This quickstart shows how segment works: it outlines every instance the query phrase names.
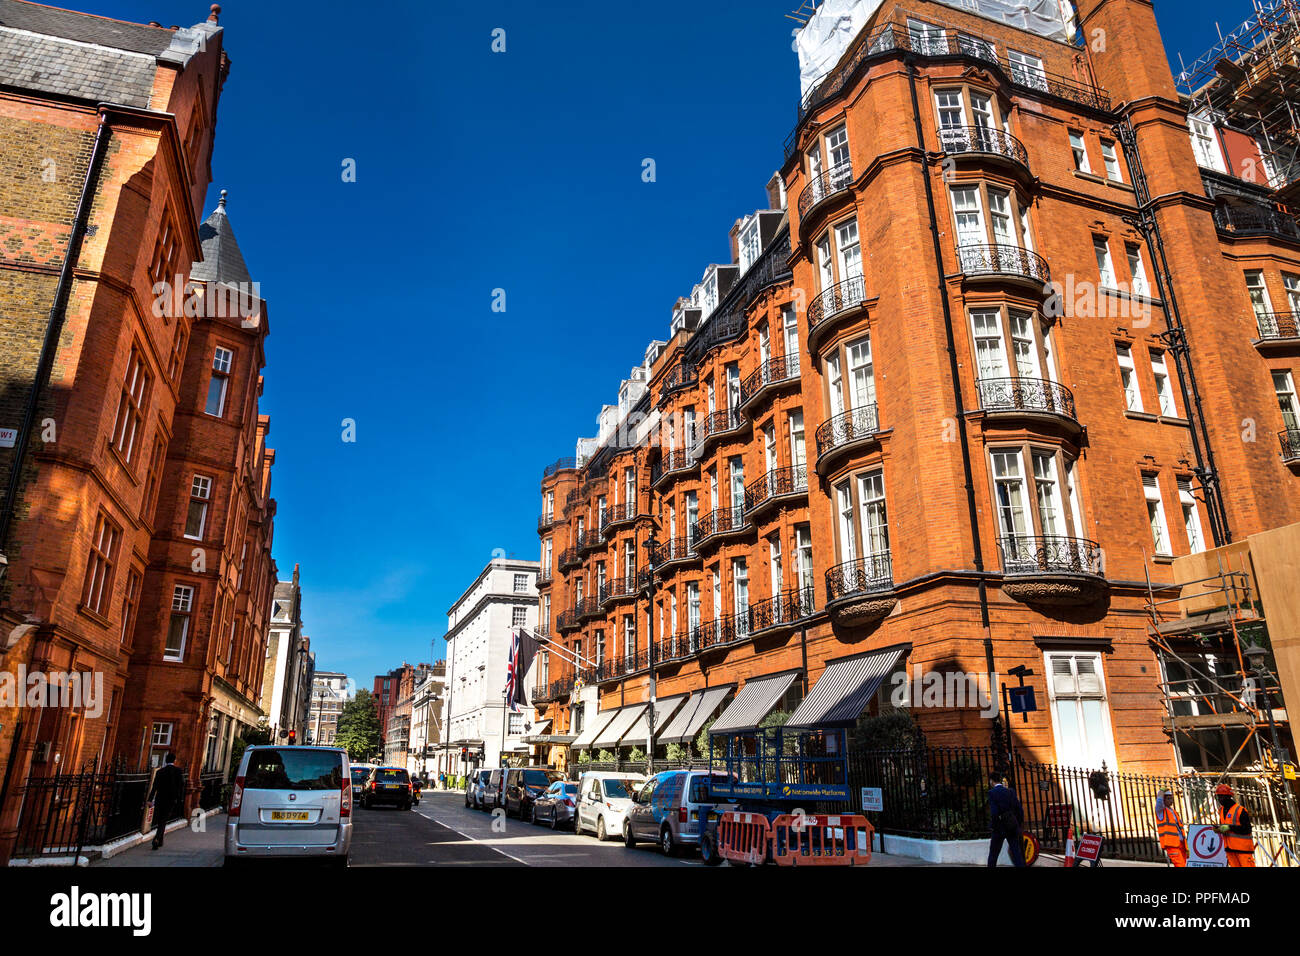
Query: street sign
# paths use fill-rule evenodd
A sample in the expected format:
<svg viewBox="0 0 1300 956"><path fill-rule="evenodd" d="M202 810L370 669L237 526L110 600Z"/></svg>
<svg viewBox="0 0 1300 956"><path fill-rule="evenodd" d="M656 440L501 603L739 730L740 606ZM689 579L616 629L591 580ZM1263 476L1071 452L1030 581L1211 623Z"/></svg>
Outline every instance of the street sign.
<svg viewBox="0 0 1300 956"><path fill-rule="evenodd" d="M1226 847L1222 835L1218 833L1213 825L1193 825L1188 828L1188 867L1227 867Z"/></svg>
<svg viewBox="0 0 1300 956"><path fill-rule="evenodd" d="M1101 835L1097 834L1083 834L1079 838L1075 855L1077 859L1089 861L1095 863L1099 861L1103 842Z"/></svg>
<svg viewBox="0 0 1300 956"><path fill-rule="evenodd" d="M1040 842L1035 835L1026 831L1022 833L1022 850L1023 856L1026 866L1031 866L1035 864L1041 855L1041 847Z"/></svg>
<svg viewBox="0 0 1300 956"><path fill-rule="evenodd" d="M17 430L10 428L0 428L0 448L11 448L15 447L17 435Z"/></svg>
<svg viewBox="0 0 1300 956"><path fill-rule="evenodd" d="M1019 714L1025 714L1037 711L1035 692L1033 686L1023 686L1009 689L1011 712Z"/></svg>
<svg viewBox="0 0 1300 956"><path fill-rule="evenodd" d="M1072 817L1072 804L1049 804L1046 809L1046 829L1066 829L1070 824Z"/></svg>
<svg viewBox="0 0 1300 956"><path fill-rule="evenodd" d="M874 811L878 812L883 810L883 797L882 788L874 787L861 787L861 795L862 809L865 811Z"/></svg>

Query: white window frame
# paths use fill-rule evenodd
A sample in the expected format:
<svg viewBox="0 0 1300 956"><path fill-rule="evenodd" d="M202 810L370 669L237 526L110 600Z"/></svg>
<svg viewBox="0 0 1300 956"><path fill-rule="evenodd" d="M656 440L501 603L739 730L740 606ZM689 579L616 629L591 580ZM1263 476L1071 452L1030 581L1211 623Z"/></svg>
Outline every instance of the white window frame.
<svg viewBox="0 0 1300 956"><path fill-rule="evenodd" d="M1155 554L1162 557L1169 557L1173 555L1171 538L1160 487L1158 475L1146 474L1142 478L1143 490L1148 512L1148 523L1151 530L1153 545Z"/></svg>
<svg viewBox="0 0 1300 956"><path fill-rule="evenodd" d="M1083 769L1100 769L1103 761L1111 770L1117 766L1108 697L1101 654L1094 652L1045 652L1044 657L1044 670L1046 677L1056 759L1058 764L1083 764ZM1095 729L1103 738L1096 741L1086 739L1087 727L1084 701L1099 703L1099 725ZM1067 748L1064 736L1065 722L1062 718L1065 708L1073 708L1073 723L1085 736L1076 746ZM1064 692L1058 687L1057 660L1068 660L1072 689ZM1078 666L1081 659L1089 660L1091 674L1085 675ZM1083 759L1074 759L1075 753L1084 755Z"/></svg>
<svg viewBox="0 0 1300 956"><path fill-rule="evenodd" d="M1081 132L1074 130L1067 130L1072 153L1075 170L1084 173L1091 174L1092 170L1088 156L1085 140Z"/></svg>
<svg viewBox="0 0 1300 956"><path fill-rule="evenodd" d="M1137 413L1144 413L1144 407L1140 387L1137 380L1136 368L1132 353L1132 346L1127 343L1116 343L1116 350L1117 363L1120 370L1121 386L1124 393L1126 410Z"/></svg>

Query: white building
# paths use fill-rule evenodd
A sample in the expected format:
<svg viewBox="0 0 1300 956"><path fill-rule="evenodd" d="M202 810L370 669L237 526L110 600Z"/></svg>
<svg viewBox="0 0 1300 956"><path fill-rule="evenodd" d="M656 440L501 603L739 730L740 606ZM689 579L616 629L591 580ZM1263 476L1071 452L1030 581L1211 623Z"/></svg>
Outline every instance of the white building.
<svg viewBox="0 0 1300 956"><path fill-rule="evenodd" d="M315 745L332 746L336 738L338 720L342 712L344 704L354 696L351 683L345 673L316 671L313 679L307 731L307 742Z"/></svg>
<svg viewBox="0 0 1300 956"><path fill-rule="evenodd" d="M291 581L277 582L273 595L260 705L274 740L281 740L281 732L296 731L299 740L305 740L314 668L314 656L310 650L310 640L303 632L299 567L295 565Z"/></svg>
<svg viewBox="0 0 1300 956"><path fill-rule="evenodd" d="M446 655L447 686L442 735L444 746L437 768L451 775L461 775L476 767L501 767L503 754L517 762L525 759L530 751L523 738L539 731L531 705L519 714L509 714L504 694L512 628L523 627L535 632L538 620L537 561L493 559L449 610ZM534 674L532 669L524 678L527 697L531 704ZM462 759L462 748L469 754Z"/></svg>
<svg viewBox="0 0 1300 956"><path fill-rule="evenodd" d="M438 744L442 742L442 729L446 695L446 662L438 661L426 670L417 672L412 698L410 740L408 751L408 771L427 777L435 777L438 771L437 756Z"/></svg>

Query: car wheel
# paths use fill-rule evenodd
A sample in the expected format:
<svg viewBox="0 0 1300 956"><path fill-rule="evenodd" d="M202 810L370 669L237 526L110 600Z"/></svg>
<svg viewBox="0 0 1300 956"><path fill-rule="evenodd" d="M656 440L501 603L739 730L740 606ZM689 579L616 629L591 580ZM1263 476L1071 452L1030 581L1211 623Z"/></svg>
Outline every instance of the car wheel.
<svg viewBox="0 0 1300 956"><path fill-rule="evenodd" d="M552 808L550 820L550 827L553 832L559 830L558 812L556 809Z"/></svg>
<svg viewBox="0 0 1300 956"><path fill-rule="evenodd" d="M663 826L660 837L660 849L665 856L674 857L677 855L677 847L673 840L671 830L668 826Z"/></svg>
<svg viewBox="0 0 1300 956"><path fill-rule="evenodd" d="M707 834L701 835L700 846L701 861L707 866L717 866L723 861L718 852L715 842L716 838Z"/></svg>
<svg viewBox="0 0 1300 956"><path fill-rule="evenodd" d="M531 803L527 806L526 813L526 817L523 818L531 824L536 824L536 813L535 806Z"/></svg>
<svg viewBox="0 0 1300 956"><path fill-rule="evenodd" d="M636 841L630 823L625 821L623 831L623 839L625 847L633 850L636 846Z"/></svg>
<svg viewBox="0 0 1300 956"><path fill-rule="evenodd" d="M605 841L607 838L607 833L604 819L603 816L598 817L596 835L598 841Z"/></svg>

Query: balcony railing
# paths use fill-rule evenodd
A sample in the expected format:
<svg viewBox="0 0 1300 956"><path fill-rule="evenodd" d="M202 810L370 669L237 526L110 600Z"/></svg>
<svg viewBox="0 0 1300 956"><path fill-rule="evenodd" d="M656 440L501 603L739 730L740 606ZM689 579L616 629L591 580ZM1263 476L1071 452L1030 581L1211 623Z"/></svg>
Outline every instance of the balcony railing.
<svg viewBox="0 0 1300 956"><path fill-rule="evenodd" d="M1257 313L1256 318L1260 338L1264 340L1295 339L1300 337L1300 324L1298 324L1298 313L1290 312L1286 313Z"/></svg>
<svg viewBox="0 0 1300 956"><path fill-rule="evenodd" d="M552 681L539 680L534 689L532 698L534 702L546 702L558 700L567 696L573 689L575 682L574 677L565 677Z"/></svg>
<svg viewBox="0 0 1300 956"><path fill-rule="evenodd" d="M611 530L621 524L634 520L638 512L636 502L626 502L619 504L610 505L601 517L600 530L602 534L606 534Z"/></svg>
<svg viewBox="0 0 1300 956"><path fill-rule="evenodd" d="M573 608L560 612L557 617L556 624L558 632L576 628L579 625L577 608Z"/></svg>
<svg viewBox="0 0 1300 956"><path fill-rule="evenodd" d="M554 512L550 513L544 513L539 516L537 528L539 533L543 533L553 527L555 520Z"/></svg>
<svg viewBox="0 0 1300 956"><path fill-rule="evenodd" d="M856 442L873 438L880 432L878 406L873 403L843 412L823 422L816 431L816 438L819 458L834 450Z"/></svg>
<svg viewBox="0 0 1300 956"><path fill-rule="evenodd" d="M638 583L638 575L635 571L623 577L610 580L599 586L599 599L602 604L607 604L636 597L641 587Z"/></svg>
<svg viewBox="0 0 1300 956"><path fill-rule="evenodd" d="M570 547L562 552L559 559L559 569L563 571L573 567L580 566L582 562L582 558L581 553L578 547Z"/></svg>
<svg viewBox="0 0 1300 956"><path fill-rule="evenodd" d="M892 591L893 583L891 553L887 550L841 564L828 570L825 575L828 601L832 602L859 595L876 594Z"/></svg>
<svg viewBox="0 0 1300 956"><path fill-rule="evenodd" d="M1279 438L1283 462L1290 463L1300 462L1300 428L1291 428L1279 432Z"/></svg>
<svg viewBox="0 0 1300 956"><path fill-rule="evenodd" d="M738 613L723 615L712 621L701 623L692 635L698 651L705 651L710 649L738 644L748 640L750 634L748 608L743 608Z"/></svg>
<svg viewBox="0 0 1300 956"><path fill-rule="evenodd" d="M552 582L553 578L552 570L549 568L540 568L537 579L537 583L539 587L547 586Z"/></svg>
<svg viewBox="0 0 1300 956"><path fill-rule="evenodd" d="M705 416L699 427L698 437L691 454L693 458L698 459L702 456L709 442L726 434L740 431L749 424L748 419L737 409L724 409Z"/></svg>
<svg viewBox="0 0 1300 956"><path fill-rule="evenodd" d="M1300 225L1294 217L1266 206L1253 204L1219 204L1214 211L1213 216L1217 229L1243 235L1254 235L1273 236L1289 240L1300 240Z"/></svg>
<svg viewBox="0 0 1300 956"><path fill-rule="evenodd" d="M1050 269L1044 257L1019 246L1004 244L988 245L962 245L957 248L961 269L967 276L1006 276L1028 279L1046 285L1050 280Z"/></svg>
<svg viewBox="0 0 1300 956"><path fill-rule="evenodd" d="M861 306L866 300L865 278L861 276L853 276L828 288L810 302L807 314L810 331L829 319L839 314Z"/></svg>
<svg viewBox="0 0 1300 956"><path fill-rule="evenodd" d="M1037 536L1005 535L998 540L1004 574L1010 576L1031 576L1065 574L1099 576L1101 572L1101 550L1098 544L1090 540L1060 536Z"/></svg>
<svg viewBox="0 0 1300 956"><path fill-rule="evenodd" d="M634 654L609 658L596 665L593 669L596 682L606 682L618 679L647 669L649 665L648 653L644 650L637 650Z"/></svg>
<svg viewBox="0 0 1300 956"><path fill-rule="evenodd" d="M986 412L1017 412L1049 414L1077 421L1074 398L1069 388L1055 382L1025 378L1000 378L992 379L980 378L977 383L981 406Z"/></svg>
<svg viewBox="0 0 1300 956"><path fill-rule="evenodd" d="M660 543L652 551L652 560L656 572L662 572L668 566L675 563L696 559L698 555L695 549L693 539L679 536Z"/></svg>
<svg viewBox="0 0 1300 956"><path fill-rule="evenodd" d="M747 486L745 492L745 508L747 513L758 511L777 499L789 496L806 494L808 486L807 464L787 468L773 469Z"/></svg>
<svg viewBox="0 0 1300 956"><path fill-rule="evenodd" d="M748 608L749 632L754 634L783 627L791 626L798 621L812 615L816 610L814 588L810 585L806 587L786 590L771 598L752 605Z"/></svg>
<svg viewBox="0 0 1300 956"><path fill-rule="evenodd" d="M800 220L805 218L810 209L834 194L848 189L854 180L851 164L843 163L827 170L809 181L799 194L798 205Z"/></svg>
<svg viewBox="0 0 1300 956"><path fill-rule="evenodd" d="M698 462L691 451L683 449L663 453L658 461L653 464L651 470L651 479L652 485L657 485L661 479L672 475L689 471L695 467Z"/></svg>
<svg viewBox="0 0 1300 956"><path fill-rule="evenodd" d="M672 393L695 382L697 378L697 372L695 366L685 361L680 361L669 370L662 381L658 404L663 406Z"/></svg>
<svg viewBox="0 0 1300 956"><path fill-rule="evenodd" d="M996 156L1011 160L1028 170L1028 154L1022 142L1012 135L1001 130L979 126L967 127L944 127L939 129L939 142L944 152L951 155L983 154Z"/></svg>
<svg viewBox="0 0 1300 956"><path fill-rule="evenodd" d="M586 598L579 602L575 606L575 612L579 621L602 616L603 612L601 602L595 598Z"/></svg>
<svg viewBox="0 0 1300 956"><path fill-rule="evenodd" d="M571 470L579 468L584 464L585 459L574 457L567 457L560 459L544 468L543 478L544 480L552 477L561 470Z"/></svg>
<svg viewBox="0 0 1300 956"><path fill-rule="evenodd" d="M665 663L670 663L687 659L697 653L698 647L696 638L699 627L666 637L657 642L656 651L656 660Z"/></svg>
<svg viewBox="0 0 1300 956"><path fill-rule="evenodd" d="M605 543L602 535L593 530L581 533L577 538L577 546L581 553L587 553L604 547Z"/></svg>
<svg viewBox="0 0 1300 956"><path fill-rule="evenodd" d="M745 406L769 387L798 380L800 376L800 354L796 352L788 355L776 356L765 361L742 383L740 393L740 405Z"/></svg>
<svg viewBox="0 0 1300 956"><path fill-rule="evenodd" d="M712 537L741 532L749 527L743 506L716 509L700 517L694 526L694 543L697 548L704 546Z"/></svg>

